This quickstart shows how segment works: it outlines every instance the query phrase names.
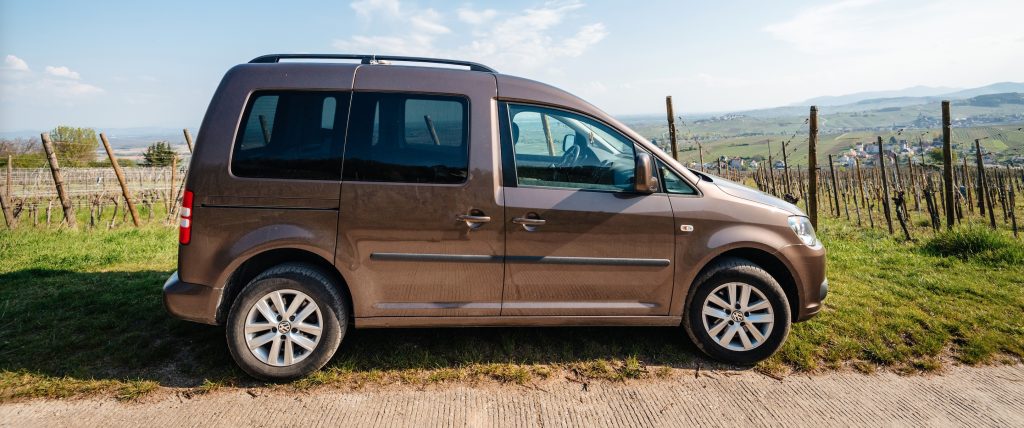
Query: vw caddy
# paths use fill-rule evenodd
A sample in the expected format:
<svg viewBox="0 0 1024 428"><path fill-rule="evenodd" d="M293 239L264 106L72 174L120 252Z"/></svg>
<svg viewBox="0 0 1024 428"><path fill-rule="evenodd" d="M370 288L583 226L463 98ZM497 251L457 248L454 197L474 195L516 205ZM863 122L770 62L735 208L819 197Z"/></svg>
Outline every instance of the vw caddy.
<svg viewBox="0 0 1024 428"><path fill-rule="evenodd" d="M331 359L349 328L484 326L680 326L704 353L729 363L750 364L768 357L784 343L792 324L817 314L827 291L825 253L807 217L796 206L740 185L687 168L609 115L569 93L531 80L500 74L481 64L454 60L406 57L292 54L263 56L229 70L212 98L196 141L181 208L178 269L163 286L164 303L169 313L185 320L226 326L227 346L238 365L254 377L270 380L292 379L319 369Z"/></svg>

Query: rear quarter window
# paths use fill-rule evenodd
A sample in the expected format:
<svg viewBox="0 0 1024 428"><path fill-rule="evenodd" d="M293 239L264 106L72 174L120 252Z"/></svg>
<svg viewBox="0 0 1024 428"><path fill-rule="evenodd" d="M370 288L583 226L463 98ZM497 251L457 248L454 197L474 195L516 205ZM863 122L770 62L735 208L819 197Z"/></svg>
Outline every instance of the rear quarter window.
<svg viewBox="0 0 1024 428"><path fill-rule="evenodd" d="M393 93L354 93L342 179L357 181L451 184L464 183L468 177L469 129L468 101L464 97Z"/></svg>
<svg viewBox="0 0 1024 428"><path fill-rule="evenodd" d="M242 124L232 150L231 171L235 176L254 178L299 179L318 180L340 180L350 92L305 91L259 91L251 96L243 115Z"/></svg>

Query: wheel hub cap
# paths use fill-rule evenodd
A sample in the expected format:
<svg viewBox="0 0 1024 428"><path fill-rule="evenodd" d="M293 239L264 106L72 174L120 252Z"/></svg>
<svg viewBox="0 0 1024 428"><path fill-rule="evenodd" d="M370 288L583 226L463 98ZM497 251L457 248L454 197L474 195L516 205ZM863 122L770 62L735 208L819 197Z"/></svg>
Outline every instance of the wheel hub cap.
<svg viewBox="0 0 1024 428"><path fill-rule="evenodd" d="M262 297L249 309L244 326L244 337L246 344L253 356L268 365L280 367L288 366L298 363L308 357L316 349L323 331L323 318L319 308L312 298L298 290L285 289L272 291Z"/></svg>
<svg viewBox="0 0 1024 428"><path fill-rule="evenodd" d="M762 345L772 334L774 323L774 311L771 303L763 293L752 285L739 282L731 282L716 287L702 303L702 320L705 331L719 346L732 351L749 351Z"/></svg>

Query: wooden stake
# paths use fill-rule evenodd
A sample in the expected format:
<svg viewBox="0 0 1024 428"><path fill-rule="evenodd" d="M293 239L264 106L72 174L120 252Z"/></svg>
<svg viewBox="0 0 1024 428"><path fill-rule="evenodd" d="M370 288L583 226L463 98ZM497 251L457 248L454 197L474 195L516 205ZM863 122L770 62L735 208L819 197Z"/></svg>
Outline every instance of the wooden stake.
<svg viewBox="0 0 1024 428"><path fill-rule="evenodd" d="M193 141L192 136L189 130L190 129L184 128L183 130L184 136L188 149L190 153L193 153Z"/></svg>
<svg viewBox="0 0 1024 428"><path fill-rule="evenodd" d="M700 170L704 173L705 167L704 168L703 153L702 146L699 142L697 143L698 147L698 151L700 166Z"/></svg>
<svg viewBox="0 0 1024 428"><path fill-rule="evenodd" d="M545 114L541 114L542 124L549 153L550 157L555 155L555 147L550 127L548 116Z"/></svg>
<svg viewBox="0 0 1024 428"><path fill-rule="evenodd" d="M793 193L791 179L788 162L787 152L786 150L787 142L783 140L782 145L782 152L784 167L784 171L785 185L786 193L792 195Z"/></svg>
<svg viewBox="0 0 1024 428"><path fill-rule="evenodd" d="M979 212L983 217L985 214L986 200L989 201L989 210L990 225L992 229L996 229L994 214L992 211L991 200L988 194L988 188L982 155L980 144L980 139L975 139L976 155L976 163L978 170L978 180L977 178L978 190L977 192Z"/></svg>
<svg viewBox="0 0 1024 428"><path fill-rule="evenodd" d="M76 227L77 223L73 206L69 197L65 190L63 180L57 158L52 146L49 134L45 133L41 133L41 138L53 178L56 190L60 199L66 222L71 229Z"/></svg>
<svg viewBox="0 0 1024 428"><path fill-rule="evenodd" d="M6 186L5 191L7 199L10 200L12 199L12 181L13 159L11 155L8 155L7 163L6 168Z"/></svg>
<svg viewBox="0 0 1024 428"><path fill-rule="evenodd" d="M889 198L888 181L885 170L885 157L882 136L877 136L877 143L879 151L879 155L880 173L882 181L883 210L887 223L889 233L893 235L894 231L891 217L891 213L889 203Z"/></svg>
<svg viewBox="0 0 1024 428"><path fill-rule="evenodd" d="M16 220L12 212L12 202L7 199L3 193L0 193L0 210L2 210L5 222L8 229L14 229L16 225Z"/></svg>
<svg viewBox="0 0 1024 428"><path fill-rule="evenodd" d="M672 96L666 96L666 106L668 126L669 135L671 146L671 152L673 159L678 160L679 154L677 145L676 130L674 119Z"/></svg>
<svg viewBox="0 0 1024 428"><path fill-rule="evenodd" d="M100 138L105 150L107 153L112 165L120 186L129 211L130 211L134 225L137 227L141 226L138 213L132 200L131 193L128 187L123 171L118 163L117 158L109 144L108 140L104 133L100 133Z"/></svg>
<svg viewBox="0 0 1024 428"><path fill-rule="evenodd" d="M951 141L952 137L951 132L950 102L947 99L941 102L942 112L942 117L943 147L944 197L946 216L947 229L952 229L954 220L954 213L955 209L954 205L953 192L952 154Z"/></svg>
<svg viewBox="0 0 1024 428"><path fill-rule="evenodd" d="M833 191L832 192L835 208L835 213L836 217L840 217L841 213L839 202L837 181L834 169L832 154L828 154L830 171L831 178Z"/></svg>
<svg viewBox="0 0 1024 428"><path fill-rule="evenodd" d="M818 226L817 218L818 216L818 202L817 169L816 148L818 128L817 113L817 107L811 105L809 119L808 160L808 206L809 210L808 215L813 227L817 230Z"/></svg>

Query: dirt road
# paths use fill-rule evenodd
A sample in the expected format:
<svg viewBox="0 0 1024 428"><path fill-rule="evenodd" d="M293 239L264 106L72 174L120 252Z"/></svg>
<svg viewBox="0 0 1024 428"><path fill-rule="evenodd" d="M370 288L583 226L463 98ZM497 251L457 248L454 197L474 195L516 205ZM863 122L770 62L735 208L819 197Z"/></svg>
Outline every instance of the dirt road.
<svg viewBox="0 0 1024 428"><path fill-rule="evenodd" d="M976 368L953 367L941 375L909 376L838 373L817 376L795 375L780 381L750 372L684 372L670 379L633 381L625 384L604 382L585 385L560 379L529 387L500 385L470 386L439 386L421 390L398 388L369 391L318 390L305 393L232 389L186 399L181 394L165 393L138 403L121 403L110 399L42 400L0 405L0 426L352 426L356 427L431 426L736 426L755 425L816 426L953 426L1024 426L1024 365Z"/></svg>

